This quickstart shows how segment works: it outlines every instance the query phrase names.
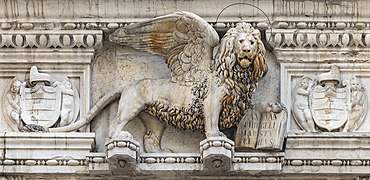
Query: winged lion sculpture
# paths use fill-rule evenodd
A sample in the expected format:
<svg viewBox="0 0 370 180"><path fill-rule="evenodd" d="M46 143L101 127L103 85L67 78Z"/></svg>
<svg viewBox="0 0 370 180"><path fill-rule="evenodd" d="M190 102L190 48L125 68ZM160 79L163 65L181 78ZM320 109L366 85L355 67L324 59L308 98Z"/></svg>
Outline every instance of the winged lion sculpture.
<svg viewBox="0 0 370 180"><path fill-rule="evenodd" d="M170 124L181 129L204 130L207 137L224 136L220 129L228 128L238 123L243 116L246 109L250 108L252 95L256 88L258 81L267 73L267 66L265 62L265 49L260 37L260 32L246 23L238 23L235 27L228 30L219 44L219 37L216 31L205 20L190 12L178 12L159 17L146 21L128 25L117 30L109 36L110 41L156 55L162 56L171 72L171 79L145 79L134 82L120 90L108 94L98 101L84 119L68 126L57 128L49 128L50 132L63 131L71 131L89 123L100 110L115 99L120 98L116 117L110 123L110 137L130 137L129 133L121 130L136 116L142 117L148 133L144 136L144 144L146 151L153 152L162 150L159 145L163 130L163 123L155 122L151 119L158 119L166 124ZM215 56L213 59L213 48L219 45Z"/></svg>

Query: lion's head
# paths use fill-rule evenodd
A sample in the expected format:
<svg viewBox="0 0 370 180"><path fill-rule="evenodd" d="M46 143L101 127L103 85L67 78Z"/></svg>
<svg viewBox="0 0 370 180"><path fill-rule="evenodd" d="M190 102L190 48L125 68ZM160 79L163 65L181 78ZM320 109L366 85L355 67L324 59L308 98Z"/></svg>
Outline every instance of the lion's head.
<svg viewBox="0 0 370 180"><path fill-rule="evenodd" d="M235 70L243 72L246 71L250 71L249 77L252 83L256 83L260 78L264 76L267 71L267 67L265 63L265 49L263 43L260 38L260 32L258 29L254 29L250 24L246 23L238 23L235 28L232 28L228 30L222 39L214 64L214 67L222 79L229 78L233 78L233 73L226 73L222 71L229 70L227 71L231 72Z"/></svg>
<svg viewBox="0 0 370 180"><path fill-rule="evenodd" d="M219 82L224 84L228 90L224 98L220 116L220 127L225 128L230 127L238 122L244 114L245 110L251 106L251 99L257 83L267 72L267 66L265 62L265 49L263 43L260 38L260 34L259 30L255 29L248 23L238 23L235 28L232 28L228 30L222 39L215 59L213 63L213 69L216 73L215 75L219 78Z"/></svg>

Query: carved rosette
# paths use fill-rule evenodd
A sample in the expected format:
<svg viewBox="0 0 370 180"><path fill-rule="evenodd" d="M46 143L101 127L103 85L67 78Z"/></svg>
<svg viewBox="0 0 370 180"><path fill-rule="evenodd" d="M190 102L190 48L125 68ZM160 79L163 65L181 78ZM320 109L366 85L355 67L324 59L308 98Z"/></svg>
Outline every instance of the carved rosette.
<svg viewBox="0 0 370 180"><path fill-rule="evenodd" d="M15 130L18 129L21 131L43 131L48 128L52 127L65 126L75 122L79 114L79 94L76 88L68 77L61 80L53 80L54 78L49 74L39 72L36 66L33 66L30 70L29 75L24 81L17 77L13 78L9 83L3 96L3 110L5 118L10 126Z"/></svg>
<svg viewBox="0 0 370 180"><path fill-rule="evenodd" d="M292 110L293 116L298 125L306 132L327 131L341 131L345 132L350 131L354 131L359 128L364 120L367 113L367 97L365 93L365 90L359 78L355 77L346 80L342 80L341 77L340 72L337 66L331 66L330 72L319 74L316 78L303 77L296 85L293 91L293 97Z"/></svg>

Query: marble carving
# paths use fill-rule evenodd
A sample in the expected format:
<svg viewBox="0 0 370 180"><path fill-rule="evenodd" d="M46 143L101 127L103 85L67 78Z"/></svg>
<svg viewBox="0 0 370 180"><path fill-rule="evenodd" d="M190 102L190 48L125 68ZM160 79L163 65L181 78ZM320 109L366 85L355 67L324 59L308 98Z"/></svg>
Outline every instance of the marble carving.
<svg viewBox="0 0 370 180"><path fill-rule="evenodd" d="M341 76L339 68L334 65L331 68L330 72L319 74L314 80L308 77L304 77L298 82L293 91L293 109L292 107L293 116L299 126L306 132L327 131L344 131L342 132L355 131L361 125L367 113L367 97L365 93L365 90L359 78L353 77L347 80L341 80Z"/></svg>
<svg viewBox="0 0 370 180"><path fill-rule="evenodd" d="M117 114L110 124L110 135L112 139L125 137L130 139L131 135L127 132L121 130L136 116L142 120L147 130L144 140L144 146L147 152L161 152L160 141L163 131L163 123L157 123L157 119L181 129L198 129L205 130L206 137L225 136L220 130L237 124L251 105L251 97L257 86L257 82L264 76L267 71L264 55L265 49L260 37L260 32L246 23L240 23L226 32L220 43L217 32L203 19L196 15L188 12L178 12L146 21L130 25L119 29L109 36L112 42L130 46L136 49L164 57L166 63L171 72L171 79L146 79L135 82L121 90L107 94L92 108L85 119L71 125L59 128L49 128L50 132L70 131L75 130L91 121L94 116L106 105L120 97L119 105ZM213 48L219 44L215 58L213 56Z"/></svg>
<svg viewBox="0 0 370 180"><path fill-rule="evenodd" d="M236 133L235 146L236 149L242 151L249 151L257 149L262 150L282 150L286 128L287 122L287 111L285 107L281 104L277 103L259 103L256 108L247 110L245 115L240 122Z"/></svg>
<svg viewBox="0 0 370 180"><path fill-rule="evenodd" d="M368 8L370 1L360 0L316 1L279 0L233 1L161 1L113 0L101 1L9 0L0 2L0 94L2 98L0 129L0 179L191 179L369 179L370 153L370 118L367 114L369 100L367 96L370 86L370 25ZM251 100L249 96L254 90L255 83L238 77L256 66L243 57L239 39L240 20L248 22L261 33L261 40L269 49L264 53L256 53L266 57L269 71L264 78L258 81L259 86ZM181 10L189 10L202 16L208 23L186 13L153 18ZM131 133L132 137L114 125L122 124L122 117L128 122L122 130ZM217 130L227 133L229 139L225 137L208 137L214 134L222 136ZM211 37L222 36L230 29L221 43ZM287 106L287 112L280 104L259 102L280 102ZM44 129L51 133L23 131L38 131ZM110 133L119 135L109 140ZM120 97L122 102L116 115ZM144 108L137 102L146 102ZM238 126L224 131L230 125ZM207 124L217 128L204 128ZM213 131L202 134L203 129ZM214 113L209 119L209 113L216 109ZM49 118L47 122L42 120L45 116ZM210 26L217 31L216 35Z"/></svg>
<svg viewBox="0 0 370 180"><path fill-rule="evenodd" d="M54 80L50 74L39 72L37 66L32 66L30 70L29 77L25 82L16 78L13 79L8 86L8 91L3 96L3 106L6 118L10 124L17 124L19 131L43 131L47 128L59 126L65 126L75 121L79 113L79 96L77 91L73 86L70 80L68 79L61 81Z"/></svg>

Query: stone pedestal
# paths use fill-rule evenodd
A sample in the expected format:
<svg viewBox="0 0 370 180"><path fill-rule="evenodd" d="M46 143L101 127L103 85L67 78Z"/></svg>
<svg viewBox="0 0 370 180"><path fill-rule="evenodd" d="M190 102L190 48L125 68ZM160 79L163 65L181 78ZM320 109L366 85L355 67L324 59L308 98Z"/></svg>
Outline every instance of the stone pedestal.
<svg viewBox="0 0 370 180"><path fill-rule="evenodd" d="M207 171L222 172L229 171L231 167L231 164L234 152L234 142L225 137L211 137L213 138L208 138L200 142L201 155L202 161L203 159L204 170Z"/></svg>
<svg viewBox="0 0 370 180"><path fill-rule="evenodd" d="M139 155L139 143L136 141L132 139L116 139L112 140L106 144L107 159L110 167L111 172L114 174L132 174L136 169L137 160Z"/></svg>
<svg viewBox="0 0 370 180"><path fill-rule="evenodd" d="M285 173L303 173L301 174L310 173L342 173L357 174L368 173L369 169L370 145L370 133L366 132L353 132L349 133L339 132L328 132L322 133L289 133L286 146L286 152L284 170Z"/></svg>

